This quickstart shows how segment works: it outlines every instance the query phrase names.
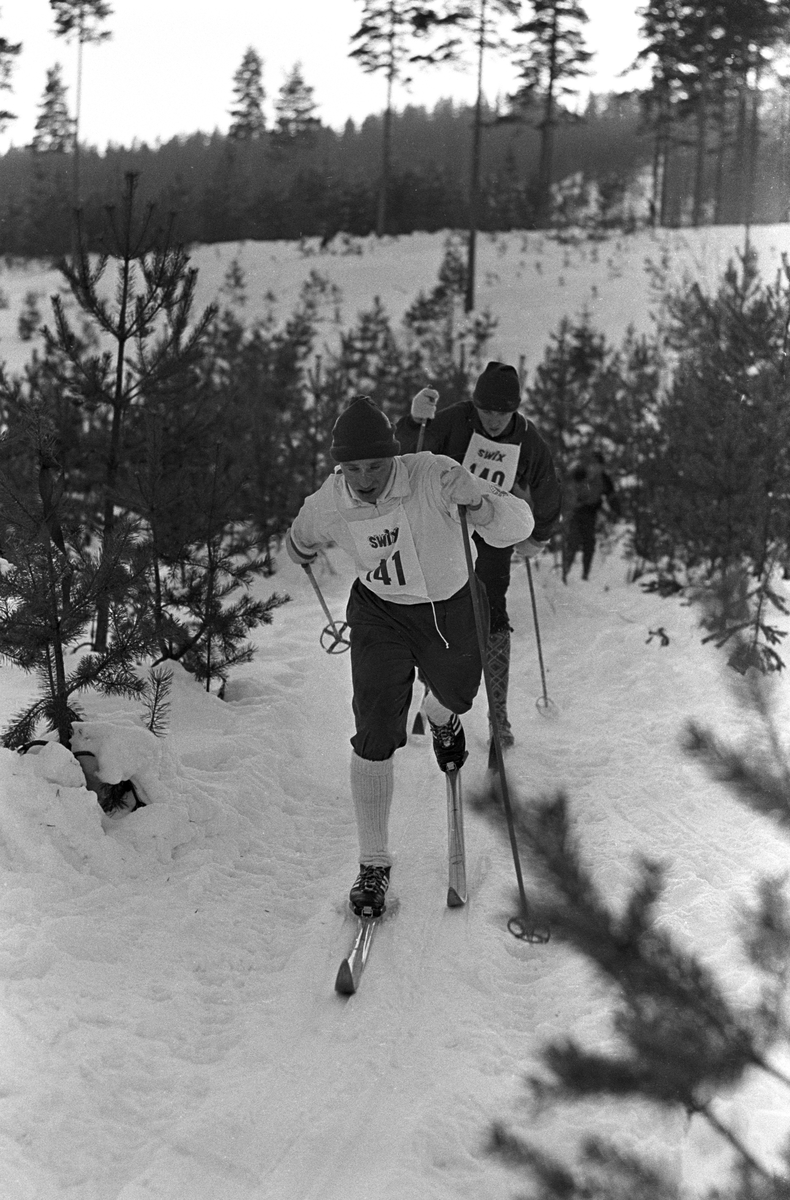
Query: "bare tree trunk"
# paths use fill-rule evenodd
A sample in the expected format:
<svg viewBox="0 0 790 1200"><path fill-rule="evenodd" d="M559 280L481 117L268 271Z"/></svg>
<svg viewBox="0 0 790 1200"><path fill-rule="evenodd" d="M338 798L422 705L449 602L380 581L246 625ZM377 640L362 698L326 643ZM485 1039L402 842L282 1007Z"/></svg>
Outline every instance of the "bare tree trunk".
<svg viewBox="0 0 790 1200"><path fill-rule="evenodd" d="M692 220L693 227L699 227L703 222L704 218L707 147L709 52L709 30L710 18L709 11L706 6L699 83L699 92L696 109L696 146Z"/></svg>
<svg viewBox="0 0 790 1200"><path fill-rule="evenodd" d="M732 165L735 197L735 205L734 220L738 223L746 223L748 203L747 196L746 173L747 168L746 163L748 108L748 83L746 77L743 77L739 91L736 130L733 152L733 161Z"/></svg>
<svg viewBox="0 0 790 1200"><path fill-rule="evenodd" d="M541 125L541 140L538 176L537 224L541 229L549 225L551 214L551 190L553 171L555 120L555 88L557 69L558 15L555 5L552 16L552 31L549 54L549 75L544 106L544 113Z"/></svg>
<svg viewBox="0 0 790 1200"><path fill-rule="evenodd" d="M80 149L80 128L83 58L83 46L82 31L80 28L78 36L78 49L76 95L74 141L74 162L73 195L74 208L78 209L81 204Z"/></svg>
<svg viewBox="0 0 790 1200"><path fill-rule="evenodd" d="M81 100L82 82L83 52L82 29L81 25L78 31L77 74L73 150L72 205L74 216L72 223L72 252L75 256L78 252L78 234L76 213L81 209L80 134Z"/></svg>
<svg viewBox="0 0 790 1200"><path fill-rule="evenodd" d="M660 188L662 157L662 144L660 131L656 130L654 140L651 173L650 224L654 229L659 222L660 210Z"/></svg>
<svg viewBox="0 0 790 1200"><path fill-rule="evenodd" d="M725 170L727 149L729 137L728 130L729 109L726 83L722 82L717 92L716 103L715 121L717 129L717 142L715 154L714 199L713 221L717 224L723 223L725 218Z"/></svg>
<svg viewBox="0 0 790 1200"><path fill-rule="evenodd" d="M387 77L387 98L383 121L382 142L382 158L377 207L376 226L376 234L380 239L386 233L387 211L387 200L390 171L392 116L392 104L393 74L391 68Z"/></svg>
<svg viewBox="0 0 790 1200"><path fill-rule="evenodd" d="M663 121L662 134L662 157L661 190L659 214L659 223L662 227L666 227L669 221L669 203L670 195L669 191L671 176L672 150L671 124L668 113Z"/></svg>
<svg viewBox="0 0 790 1200"><path fill-rule="evenodd" d="M465 299L465 313L473 312L475 299L476 246L479 196L479 183L482 133L482 80L486 25L486 8L487 0L480 0L480 15L478 45L477 93L474 116L472 143L469 203L469 226L467 256L467 275Z"/></svg>
<svg viewBox="0 0 790 1200"><path fill-rule="evenodd" d="M554 99L551 89L546 98L544 109L544 116L541 126L541 141L538 174L537 224L540 229L547 226L550 220L551 210L551 188L553 169L554 141Z"/></svg>
<svg viewBox="0 0 790 1200"><path fill-rule="evenodd" d="M759 85L759 66L755 71L754 86L751 99L751 112L750 116L747 195L747 224L751 224L755 217L755 203L757 192L757 179L760 133L760 111L761 95Z"/></svg>
<svg viewBox="0 0 790 1200"><path fill-rule="evenodd" d="M126 403L124 384L125 376L125 351L127 340L127 325L129 298L132 280L132 221L136 180L130 175L127 179L127 191L125 199L125 221L120 293L119 298L119 324L116 349L115 378L109 451L106 466L104 489L104 506L102 524L102 553L107 554L114 534L116 522L115 505L115 496L121 460L123 422ZM94 650L100 652L106 651L109 629L109 596L105 594L98 598Z"/></svg>

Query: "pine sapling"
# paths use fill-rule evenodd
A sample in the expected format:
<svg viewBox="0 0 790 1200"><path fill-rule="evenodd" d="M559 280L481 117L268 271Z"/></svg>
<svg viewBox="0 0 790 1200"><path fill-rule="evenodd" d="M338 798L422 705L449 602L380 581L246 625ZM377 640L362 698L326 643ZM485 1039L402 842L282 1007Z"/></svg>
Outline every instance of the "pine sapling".
<svg viewBox="0 0 790 1200"><path fill-rule="evenodd" d="M64 480L57 458L51 424L33 403L28 405L24 454L34 468L34 479L25 491L16 486L5 473L0 472L0 518L6 567L0 575L0 653L22 669L38 676L41 696L14 717L3 735L3 744L14 749L32 739L42 719L65 746L70 746L72 722L80 716L73 697L89 689L130 696L139 693L139 682L133 672L133 663L144 650L139 622L117 603L128 585L127 563L130 555L132 532L128 525L119 525L112 540L98 557L79 547L62 519ZM83 639L101 595L109 596L114 638L108 650L83 656L71 667L66 658ZM6 455L13 449L7 444L1 448Z"/></svg>
<svg viewBox="0 0 790 1200"><path fill-rule="evenodd" d="M61 297L53 296L54 329L44 328L45 340L55 362L60 363L59 382L69 395L78 396L106 432L102 453L104 471L98 520L103 549L112 541L118 516L118 493L126 465L125 433L131 412L158 389L164 388L198 356L215 308L209 306L194 323L191 316L198 272L188 266L187 254L174 242L174 214L162 229L157 226L153 204L140 216L136 201L138 176L128 173L120 212L112 205L106 210L109 250L95 259L89 257L79 218L77 249L74 256L58 263L79 306L109 348L88 352L84 338L74 334ZM101 653L107 648L109 630L109 598L99 597L94 643ZM114 290L109 291L106 276L112 260Z"/></svg>

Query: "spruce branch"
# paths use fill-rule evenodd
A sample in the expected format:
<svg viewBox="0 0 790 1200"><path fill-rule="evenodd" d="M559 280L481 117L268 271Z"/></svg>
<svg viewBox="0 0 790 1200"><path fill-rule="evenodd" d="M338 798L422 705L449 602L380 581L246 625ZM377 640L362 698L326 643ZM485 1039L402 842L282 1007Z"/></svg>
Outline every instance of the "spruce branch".
<svg viewBox="0 0 790 1200"><path fill-rule="evenodd" d="M154 667L150 669L142 694L146 711L148 715L147 728L158 737L163 738L167 731L171 704L170 697L172 686L172 673L166 669Z"/></svg>
<svg viewBox="0 0 790 1200"><path fill-rule="evenodd" d="M529 1193L529 1200L640 1200L678 1200L676 1185L659 1170L645 1163L637 1156L625 1154L610 1142L597 1138L587 1138L581 1149L577 1167L569 1166L508 1131L502 1124L496 1124L493 1129L487 1148L504 1166L527 1172L539 1191Z"/></svg>
<svg viewBox="0 0 790 1200"><path fill-rule="evenodd" d="M777 776L775 765L762 760L748 762L740 750L724 743L708 730L692 721L687 727L684 745L687 752L700 760L707 768L712 778L729 785L738 798L754 811L771 818L782 828L790 830L790 789L787 776L787 766L783 764Z"/></svg>

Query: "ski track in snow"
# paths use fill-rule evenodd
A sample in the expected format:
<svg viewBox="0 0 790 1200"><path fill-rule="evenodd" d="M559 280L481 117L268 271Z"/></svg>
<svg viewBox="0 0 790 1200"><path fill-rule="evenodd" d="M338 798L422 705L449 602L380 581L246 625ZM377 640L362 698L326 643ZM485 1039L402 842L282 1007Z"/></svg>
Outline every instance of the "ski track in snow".
<svg viewBox="0 0 790 1200"><path fill-rule="evenodd" d="M395 758L393 913L381 926L359 994L346 1000L333 993L334 974L353 930L344 906L357 858L347 776L351 727L348 659L324 654L317 641L324 620L302 574L287 563L275 582L294 596L261 635L258 659L235 675L228 705L190 689L183 710L175 703L171 739L177 758L166 801L104 826L124 869L90 869L72 845L55 873L24 868L9 841L3 849L2 944L4 1079L0 1101L0 1194L8 1200L342 1200L491 1200L516 1193L518 1181L484 1153L487 1129L496 1118L531 1132L543 1148L560 1152L591 1127L651 1153L679 1178L719 1169L722 1151L681 1115L588 1106L536 1120L523 1106L523 1082L546 1039L570 1035L604 1046L610 1040L608 992L591 971L558 942L528 948L507 934L515 878L508 844L477 818L466 815L471 903L463 910L447 910L445 788L425 738L413 738ZM734 961L735 923L756 875L784 869L787 847L678 752L678 741L688 716L720 726L741 719L723 695L720 656L700 643L692 610L625 585L623 564L615 556L597 562L592 581L562 584L548 557L533 567L550 694L560 712L552 721L534 706L541 689L526 579L514 567L511 711L518 744L507 759L517 801L567 788L580 841L604 892L621 899L633 878L635 855L648 854L669 864L664 919L671 932L703 954L737 993L743 977ZM472 753L465 774L468 789L482 781L486 755L486 704L481 694L465 723ZM320 580L333 614L341 617L350 578L342 559ZM762 1094L738 1120L776 1133L781 1122L776 1099ZM660 623L671 638L667 648L645 639Z"/></svg>

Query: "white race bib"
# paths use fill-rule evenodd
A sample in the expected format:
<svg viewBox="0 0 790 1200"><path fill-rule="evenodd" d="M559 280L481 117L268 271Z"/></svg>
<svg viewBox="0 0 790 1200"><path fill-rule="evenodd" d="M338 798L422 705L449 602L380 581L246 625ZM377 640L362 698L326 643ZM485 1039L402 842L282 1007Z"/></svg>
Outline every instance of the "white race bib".
<svg viewBox="0 0 790 1200"><path fill-rule="evenodd" d="M356 546L358 576L364 585L386 600L403 594L428 598L428 591L409 524L403 506L399 505L393 512L367 520L347 522Z"/></svg>
<svg viewBox="0 0 790 1200"><path fill-rule="evenodd" d="M498 443L475 431L468 446L462 465L478 478L492 483L505 492L510 492L515 483L521 446L514 444Z"/></svg>

